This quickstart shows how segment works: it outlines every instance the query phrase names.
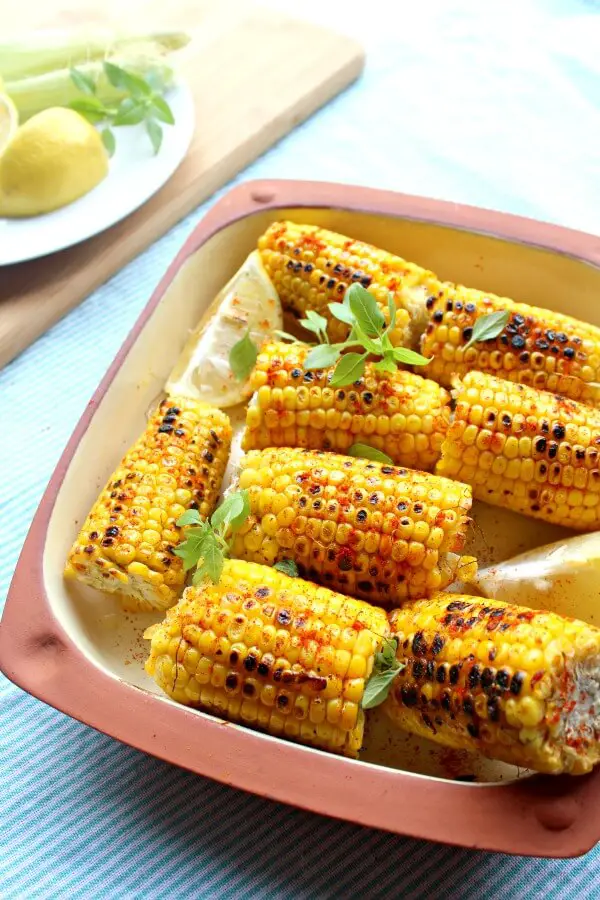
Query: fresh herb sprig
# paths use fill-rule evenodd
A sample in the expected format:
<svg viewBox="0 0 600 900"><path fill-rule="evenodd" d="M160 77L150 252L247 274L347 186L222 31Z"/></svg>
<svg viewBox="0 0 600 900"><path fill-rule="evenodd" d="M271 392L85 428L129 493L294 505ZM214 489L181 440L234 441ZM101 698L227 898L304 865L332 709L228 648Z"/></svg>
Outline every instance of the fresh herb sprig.
<svg viewBox="0 0 600 900"><path fill-rule="evenodd" d="M163 85L150 75L144 78L106 60L102 64L109 83L127 95L115 106L106 106L97 95L97 87L94 79L80 69L72 68L70 72L71 79L83 96L68 103L69 107L82 115L93 124L103 122L107 123L100 132L101 138L110 157L114 154L116 143L113 127L138 124L143 122L155 154L159 152L163 138L162 124L174 125L175 121L171 108L162 95Z"/></svg>
<svg viewBox="0 0 600 900"><path fill-rule="evenodd" d="M362 458L384 464L393 465L393 460L386 454L370 445L359 442L352 445L346 452L346 455L357 458Z"/></svg>
<svg viewBox="0 0 600 900"><path fill-rule="evenodd" d="M510 316L510 311L506 310L502 310L479 316L474 323L471 336L463 349L463 353L475 343L494 339L499 336L509 322Z"/></svg>
<svg viewBox="0 0 600 900"><path fill-rule="evenodd" d="M372 675L366 685L361 702L362 709L371 709L381 704L387 697L395 677L404 669L405 665L396 659L396 653L398 645L398 637L384 638L382 650L376 653Z"/></svg>
<svg viewBox="0 0 600 900"><path fill-rule="evenodd" d="M389 335L396 323L396 307L392 295L388 299L389 323L386 328L385 317L371 294L361 284L353 284L347 290L342 303L332 303L328 305L332 316L350 326L350 333L344 342L329 344L326 331L321 333L323 342L309 352L303 365L310 370L336 365L330 384L333 388L346 386L361 378L364 373L366 361L371 355L381 357L374 365L375 369L390 373L395 372L398 364L425 365L431 361L420 354L407 348L393 346ZM306 320L300 323L306 328ZM322 321L326 324L326 320L319 316ZM352 352L343 353L351 348Z"/></svg>
<svg viewBox="0 0 600 900"><path fill-rule="evenodd" d="M216 584L220 579L224 563L230 552L230 542L235 533L247 519L250 513L250 505L248 491L244 489L233 493L226 497L208 520L202 520L196 509L187 510L175 522L179 527L192 526L187 528L184 539L175 549L175 554L182 558L185 571L196 568L193 578L193 584L197 584L208 579Z"/></svg>
<svg viewBox="0 0 600 900"><path fill-rule="evenodd" d="M293 559L284 558L274 564L273 568L290 577L297 578L299 574L297 565Z"/></svg>
<svg viewBox="0 0 600 900"><path fill-rule="evenodd" d="M372 355L380 358L373 364L377 370L393 374L399 364L419 366L426 365L431 360L414 351L404 347L394 347L389 336L396 324L396 307L392 295L388 298L389 322L386 328L385 318L373 296L360 284L353 284L347 289L342 303L332 303L328 305L332 316L350 326L350 332L346 341L330 344L327 330L328 320L311 309L299 323L304 329L314 334L320 342L311 348L304 362L305 369L311 370L335 367L330 383L331 387L341 387L349 385L361 378L364 373L366 361ZM255 365L258 349L247 333L231 350L229 357L230 366L236 378L243 380L247 379ZM298 341L293 335L279 331L275 334L286 341Z"/></svg>

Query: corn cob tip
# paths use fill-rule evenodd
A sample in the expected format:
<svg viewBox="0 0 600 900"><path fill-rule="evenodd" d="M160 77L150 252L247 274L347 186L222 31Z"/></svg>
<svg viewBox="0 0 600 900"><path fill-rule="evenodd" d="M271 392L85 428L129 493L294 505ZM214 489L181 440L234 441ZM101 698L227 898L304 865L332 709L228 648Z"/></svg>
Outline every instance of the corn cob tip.
<svg viewBox="0 0 600 900"><path fill-rule="evenodd" d="M384 708L396 725L449 747L478 751L487 756L550 774L588 772L600 759L600 629L579 621L479 597L440 593L428 601L411 602L389 615L392 634L398 638L397 659L406 666L395 679Z"/></svg>

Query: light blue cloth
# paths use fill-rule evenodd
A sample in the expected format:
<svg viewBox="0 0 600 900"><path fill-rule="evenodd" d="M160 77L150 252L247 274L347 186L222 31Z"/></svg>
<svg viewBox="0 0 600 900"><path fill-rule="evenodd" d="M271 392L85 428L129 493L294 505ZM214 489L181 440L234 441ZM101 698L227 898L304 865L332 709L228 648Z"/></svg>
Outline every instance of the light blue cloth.
<svg viewBox="0 0 600 900"><path fill-rule="evenodd" d="M432 845L330 820L265 801L178 770L105 737L32 699L0 676L0 897L9 898L301 898L343 897L590 898L600 895L598 850L572 862L520 859ZM381 0L358 4L336 0L281 4L321 23L346 28L367 43L368 61L365 77L236 178L291 177L361 183L510 211L600 234L600 3L596 0L471 0L399 2L388 15ZM95 293L0 374L0 598L4 598L29 523L61 451L95 387L176 251L216 197L203 206Z"/></svg>

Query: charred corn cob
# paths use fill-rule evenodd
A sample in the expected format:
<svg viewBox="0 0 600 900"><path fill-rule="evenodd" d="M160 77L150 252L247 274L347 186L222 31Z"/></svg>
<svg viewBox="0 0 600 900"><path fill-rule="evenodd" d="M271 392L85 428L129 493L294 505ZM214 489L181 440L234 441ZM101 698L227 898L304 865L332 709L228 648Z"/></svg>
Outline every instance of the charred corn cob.
<svg viewBox="0 0 600 900"><path fill-rule="evenodd" d="M442 447L442 456L436 470L440 474L472 485L475 498L547 521L584 531L600 528L600 411L564 398L478 372L470 372L457 385L455 414Z"/></svg>
<svg viewBox="0 0 600 900"><path fill-rule="evenodd" d="M179 603L168 611L164 623L150 628L151 652L145 668L167 694L180 703L218 713L228 719L307 744L355 757L362 745L364 714L360 706L366 682L373 668L374 657L390 630L385 613L369 604L343 596L266 567L242 561L226 561L220 583L188 588Z"/></svg>
<svg viewBox="0 0 600 900"><path fill-rule="evenodd" d="M392 632L398 639L397 658L406 665L396 678L383 707L394 723L401 728L453 748L476 750L487 756L548 773L587 773L600 759L600 630L580 621L491 600L455 594L439 594L431 599L413 602L389 615Z"/></svg>
<svg viewBox="0 0 600 900"><path fill-rule="evenodd" d="M426 302L429 320L421 342L421 354L434 358L424 371L443 385L450 386L453 375L463 375L475 369L593 405L600 405L600 329L562 314L517 303L509 299L466 288L443 284ZM496 338L474 344L465 351L465 346L471 338L475 321L480 317L496 311L510 311L509 322Z"/></svg>
<svg viewBox="0 0 600 900"><path fill-rule="evenodd" d="M368 362L363 378L349 387L336 389L327 386L334 368L306 372L303 363L310 348L300 344L267 343L262 348L251 378L251 386L255 393L247 411L243 448L247 450L279 446L289 446L333 450L344 453L356 442L366 443L384 452L397 464L430 471L437 461L450 418L449 394L436 383L410 372L398 370L393 374L380 373Z"/></svg>
<svg viewBox="0 0 600 900"><path fill-rule="evenodd" d="M329 332L332 342L342 341L348 334L348 327L330 315L328 303L342 301L347 287L356 282L362 284L375 298L385 317L389 322L388 295L392 294L398 310L395 329L390 337L394 345L411 345L420 325L424 328L425 301L432 291L438 289L436 277L430 272L397 256L360 241L314 226L283 221L272 224L260 238L258 244L263 263L278 293L284 307L299 317L304 317L308 310L313 310L329 319Z"/></svg>
<svg viewBox="0 0 600 900"><path fill-rule="evenodd" d="M238 486L249 491L251 514L233 538L232 556L270 565L286 557L296 561L300 574L348 594L392 606L408 597L425 596L453 582L460 567L463 578L473 574L473 560L459 556L464 546L471 500L470 487L420 472L318 451L285 448L250 452L242 459Z"/></svg>
<svg viewBox="0 0 600 900"><path fill-rule="evenodd" d="M126 454L106 485L90 512L68 556L65 574L101 590L121 594L128 608L140 610L168 607L174 603L183 586L185 577L181 560L173 551L182 538L182 530L175 525L177 519L186 509L197 508L202 516L209 517L216 504L231 444L231 427L228 417L221 411L190 399L172 397L162 402L149 421L143 434Z"/></svg>

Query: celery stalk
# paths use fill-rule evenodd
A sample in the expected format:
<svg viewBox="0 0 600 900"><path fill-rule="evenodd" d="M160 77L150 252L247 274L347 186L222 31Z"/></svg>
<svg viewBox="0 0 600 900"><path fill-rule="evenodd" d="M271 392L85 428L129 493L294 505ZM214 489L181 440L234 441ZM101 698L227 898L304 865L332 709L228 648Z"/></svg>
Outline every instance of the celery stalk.
<svg viewBox="0 0 600 900"><path fill-rule="evenodd" d="M68 69L62 69L44 74L14 81L5 81L4 91L10 96L18 110L21 123L46 108L58 106L67 106L70 102L83 96L73 82ZM145 56L125 58L111 56L111 61L146 80L151 79L153 84L160 86L161 90L165 90L173 84L174 76L172 68L158 56ZM78 66L77 69L91 77L97 85L97 97L106 105L116 104L127 94L110 84L103 70L102 62L92 62Z"/></svg>
<svg viewBox="0 0 600 900"><path fill-rule="evenodd" d="M15 36L8 41L0 41L0 75L5 82L21 81L26 78L78 66L84 63L131 52L138 45L152 46L158 56L184 47L191 39L183 32L169 31L140 34L118 32L113 29L99 26L90 26L58 30L39 31Z"/></svg>

